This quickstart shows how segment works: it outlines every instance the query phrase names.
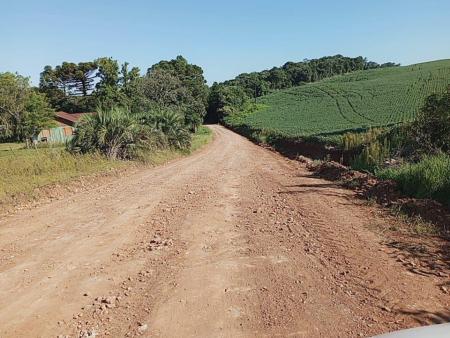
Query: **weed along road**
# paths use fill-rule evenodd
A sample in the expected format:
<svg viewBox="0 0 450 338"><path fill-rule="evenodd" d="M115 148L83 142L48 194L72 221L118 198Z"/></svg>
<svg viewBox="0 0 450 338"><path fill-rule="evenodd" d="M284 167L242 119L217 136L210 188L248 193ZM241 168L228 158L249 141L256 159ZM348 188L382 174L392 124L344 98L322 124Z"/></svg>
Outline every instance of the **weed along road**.
<svg viewBox="0 0 450 338"><path fill-rule="evenodd" d="M215 136L214 142L192 155L155 168L144 169L95 188L1 218L0 229L0 337L89 337L93 336L206 337L363 337L427 323L443 321L449 316L450 295L442 291L441 286L448 282L448 275L419 274L410 272L400 260L397 249L385 245L382 235L374 231L373 226L387 221L374 212L374 206L363 204L353 193L320 179L312 178L304 166L253 144L242 137L222 127L212 126Z"/></svg>

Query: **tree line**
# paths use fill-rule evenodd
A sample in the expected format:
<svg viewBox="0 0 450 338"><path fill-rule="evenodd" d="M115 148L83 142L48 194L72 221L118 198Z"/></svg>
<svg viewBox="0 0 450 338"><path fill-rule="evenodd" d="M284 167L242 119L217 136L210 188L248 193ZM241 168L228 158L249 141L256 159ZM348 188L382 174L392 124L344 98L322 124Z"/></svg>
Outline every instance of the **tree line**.
<svg viewBox="0 0 450 338"><path fill-rule="evenodd" d="M193 131L202 123L206 110L208 91L202 68L196 65L190 64L182 55L170 61L162 61L148 68L145 75L141 76L139 67L130 67L128 62L121 64L112 58L99 58L91 62L81 62L77 64L68 62L64 62L56 67L46 66L41 74L39 88L40 92L45 93L54 109L70 112L92 112L99 108L123 107L135 113L156 110L170 110L183 116L186 126Z"/></svg>
<svg viewBox="0 0 450 338"><path fill-rule="evenodd" d="M380 64L366 59L361 56L353 58L340 55L328 56L317 59L306 59L301 62L287 62L283 66L257 72L247 73L242 73L235 78L221 83L214 83L211 88L208 103L208 119L212 121L221 121L225 116L242 109L244 105L252 99L265 95L274 90L284 89L312 82L318 81L331 76L340 75L355 71L399 66L400 65L392 62Z"/></svg>
<svg viewBox="0 0 450 338"><path fill-rule="evenodd" d="M332 76L359 70L398 66L393 63L378 64L361 57L352 58L336 55L299 62L287 62L283 66L257 72L240 74L234 79L219 83L215 83L209 88L204 77L202 68L188 62L182 55L170 60L163 60L149 67L143 76L139 67L133 67L127 62L121 63L110 57L103 57L79 63L65 62L55 66L46 65L40 75L40 79L38 88L31 87L28 78L12 73L0 73L0 138L21 141L29 140L43 129L54 125L54 111L83 112L105 111L120 108L137 116L153 116L150 120L155 121L155 115L169 112L178 116L175 120L180 121L187 130L195 131L205 118L214 121L219 121L226 115L241 109L255 98L274 90L283 89L316 81Z"/></svg>
<svg viewBox="0 0 450 338"><path fill-rule="evenodd" d="M147 120L155 121L155 116L163 116L163 120L171 121L179 127L180 121L184 129L193 132L201 124L206 113L208 97L208 87L201 67L190 63L180 55L172 60L159 62L149 67L143 76L138 67L132 67L126 62L121 64L115 59L108 57L98 58L92 61L75 63L67 62L54 66L46 65L40 75L39 87L31 87L29 78L10 72L0 73L0 140L28 141L44 129L55 126L55 111L78 112L93 112L115 110L114 117L118 115L117 110L130 112L135 116L153 116ZM174 115L171 119L169 113Z"/></svg>

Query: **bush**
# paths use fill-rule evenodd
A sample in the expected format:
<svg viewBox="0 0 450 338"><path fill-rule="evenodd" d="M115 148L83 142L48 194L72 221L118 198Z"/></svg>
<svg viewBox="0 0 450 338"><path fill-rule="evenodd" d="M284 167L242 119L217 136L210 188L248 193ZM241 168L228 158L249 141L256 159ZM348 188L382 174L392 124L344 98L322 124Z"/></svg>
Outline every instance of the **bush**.
<svg viewBox="0 0 450 338"><path fill-rule="evenodd" d="M101 110L96 114L85 116L83 120L78 123L76 127L76 133L74 137L68 144L68 149L72 152L88 153L97 152L107 156L109 159L130 159L140 157L144 151L168 148L185 149L189 147L191 143L191 136L187 128L184 124L183 117L171 111L152 111L147 113L137 114L133 114L126 110L121 108L115 108L108 110Z"/></svg>
<svg viewBox="0 0 450 338"><path fill-rule="evenodd" d="M411 164L412 163L405 164L397 168L390 168L376 172L377 176L383 179L390 179L396 181L403 192L411 196L419 198L432 198L442 202L450 206L450 156L442 153L437 155L429 155L424 157L420 162Z"/></svg>
<svg viewBox="0 0 450 338"><path fill-rule="evenodd" d="M366 145L363 146L361 151L351 162L351 166L353 169L360 170L372 171L376 168L382 165L385 160L389 158L391 151L391 146L389 140L385 138L381 140L375 140Z"/></svg>
<svg viewBox="0 0 450 338"><path fill-rule="evenodd" d="M141 114L137 117L141 123L146 126L152 131L160 135L164 140L167 146L179 149L188 149L191 143L191 135L184 122L184 118L179 114L175 112L166 110L156 110Z"/></svg>
<svg viewBox="0 0 450 338"><path fill-rule="evenodd" d="M136 157L139 148L148 147L152 144L155 144L156 138L146 126L139 123L135 116L123 109L117 108L103 111L101 109L98 113L86 116L77 124L75 137L68 143L68 149L72 152L90 153L94 152L98 152L112 159L122 158L127 159Z"/></svg>
<svg viewBox="0 0 450 338"><path fill-rule="evenodd" d="M445 94L437 95L432 95L426 99L425 103L412 126L414 136L418 144L427 151L442 151L450 153L450 87Z"/></svg>

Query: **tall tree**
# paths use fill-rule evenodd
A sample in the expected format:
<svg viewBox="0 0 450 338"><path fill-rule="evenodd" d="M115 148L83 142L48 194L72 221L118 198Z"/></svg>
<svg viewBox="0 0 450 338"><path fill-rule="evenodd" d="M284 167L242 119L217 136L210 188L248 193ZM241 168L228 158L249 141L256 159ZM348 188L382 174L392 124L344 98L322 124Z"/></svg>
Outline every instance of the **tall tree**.
<svg viewBox="0 0 450 338"><path fill-rule="evenodd" d="M40 90L48 96L52 106L58 109L69 111L91 111L95 104L91 95L94 89L94 84L98 65L94 62L81 62L77 64L70 62L64 62L53 69L51 66L45 66L40 78Z"/></svg>
<svg viewBox="0 0 450 338"><path fill-rule="evenodd" d="M95 60L97 67L97 71L96 76L98 80L96 87L95 95L97 104L98 105L106 109L111 109L116 106L125 106L126 99L120 91L119 84L119 65L117 61L109 57L103 57Z"/></svg>
<svg viewBox="0 0 450 338"><path fill-rule="evenodd" d="M249 98L242 87L236 86L226 86L222 84L214 83L210 89L210 93L208 99L208 114L206 118L206 121L216 123L221 121L224 117L237 111L242 108Z"/></svg>
<svg viewBox="0 0 450 338"><path fill-rule="evenodd" d="M137 67L133 67L129 70L128 65L129 67L129 62L126 62L122 64L120 74L120 82L123 88L126 88L136 80L139 78L140 74L140 69Z"/></svg>
<svg viewBox="0 0 450 338"><path fill-rule="evenodd" d="M163 73L169 74L165 79L175 78L179 81L180 87L178 91L180 94L177 100L177 106L183 114L185 118L185 123L189 126L191 130L195 130L201 124L206 112L208 93L208 88L204 77L202 68L193 64L189 64L187 60L181 56L176 57L178 58L168 61L162 61L154 65L147 70L147 76L151 77L153 73L158 72L159 76Z"/></svg>
<svg viewBox="0 0 450 338"><path fill-rule="evenodd" d="M29 79L17 74L9 73L0 73L0 132L3 137L24 141L36 135L43 129L53 125L54 112L50 107L46 97L42 94L32 89L29 84Z"/></svg>

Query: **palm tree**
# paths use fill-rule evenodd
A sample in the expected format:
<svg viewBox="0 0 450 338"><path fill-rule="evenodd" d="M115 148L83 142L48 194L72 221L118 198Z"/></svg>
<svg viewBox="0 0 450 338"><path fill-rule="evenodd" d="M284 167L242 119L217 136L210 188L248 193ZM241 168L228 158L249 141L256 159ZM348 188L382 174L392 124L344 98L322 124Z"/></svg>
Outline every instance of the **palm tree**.
<svg viewBox="0 0 450 338"><path fill-rule="evenodd" d="M144 150L151 150L169 147L180 149L185 149L190 146L191 136L187 128L184 124L183 117L176 113L171 111L155 111L144 114L132 114L128 110L121 108L113 108L108 110L98 109L98 113L86 116L76 125L76 133L74 137L68 144L68 149L73 152L79 152L83 153L94 152L98 152L105 155L111 159L130 159L138 156L139 151Z"/></svg>
<svg viewBox="0 0 450 338"><path fill-rule="evenodd" d="M184 149L189 147L191 143L191 136L187 128L184 123L184 118L179 114L173 111L165 110L156 110L149 113L140 114L139 119L142 123L150 128L155 132L163 135L167 141L168 146L180 149Z"/></svg>
<svg viewBox="0 0 450 338"><path fill-rule="evenodd" d="M138 147L142 145L142 141L149 132L146 127L138 123L138 120L126 110L119 108L115 108L108 110L99 110L98 113L86 116L76 125L76 134L69 144L69 148L73 151L78 151L84 153L97 151L112 159L123 158L131 158Z"/></svg>

